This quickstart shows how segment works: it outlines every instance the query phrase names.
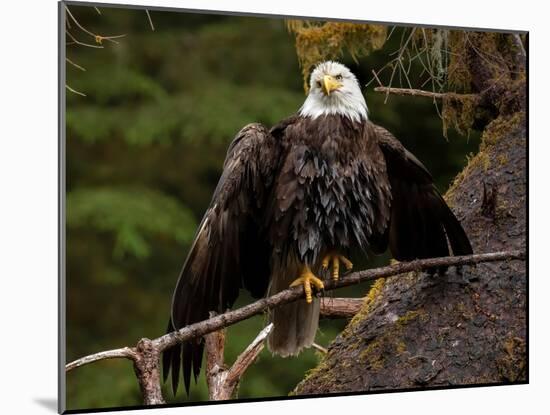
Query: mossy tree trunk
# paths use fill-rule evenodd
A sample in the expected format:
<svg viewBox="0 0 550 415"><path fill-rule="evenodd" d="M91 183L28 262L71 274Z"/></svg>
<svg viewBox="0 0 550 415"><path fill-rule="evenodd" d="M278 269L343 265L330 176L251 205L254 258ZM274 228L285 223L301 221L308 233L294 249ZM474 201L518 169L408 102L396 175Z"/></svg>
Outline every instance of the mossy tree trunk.
<svg viewBox="0 0 550 415"><path fill-rule="evenodd" d="M444 386L520 382L527 382L526 345L526 295L527 277L525 261L509 261L448 270L444 276L412 273L404 277L391 277L373 284L360 311L330 346L322 361L294 390L293 394L312 394ZM446 195L446 199L463 225L477 253L526 248L526 172L525 74L503 81L504 77L470 51L466 51L471 91L480 96L473 120L482 125L483 133L480 151L468 164ZM492 36L470 35L470 41L480 47Z"/></svg>
<svg viewBox="0 0 550 415"><path fill-rule="evenodd" d="M419 273L379 280L371 289L360 312L330 346L324 359L294 391L298 394L310 394L404 388L526 381L526 271L524 261L512 261L503 263L481 264L474 268L464 267L461 273L452 268L442 277ZM477 253L526 248L526 142L524 125L505 134L472 160L448 195L448 200L465 228Z"/></svg>

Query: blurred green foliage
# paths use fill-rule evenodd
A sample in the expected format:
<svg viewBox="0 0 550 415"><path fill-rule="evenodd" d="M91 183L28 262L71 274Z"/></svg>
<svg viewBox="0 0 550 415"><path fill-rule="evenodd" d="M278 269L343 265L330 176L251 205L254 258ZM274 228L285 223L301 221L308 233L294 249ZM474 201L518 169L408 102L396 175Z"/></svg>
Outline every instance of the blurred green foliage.
<svg viewBox="0 0 550 415"><path fill-rule="evenodd" d="M115 242L114 253L116 257L120 258L126 255L132 255L140 259L146 259L150 254L151 248L144 235L168 235L172 237L178 242L185 244L190 242L195 223L191 212L172 197L149 189L103 188L78 188L69 193L66 201L68 209L66 219L67 226L71 228L83 228L87 227L100 232L110 233L114 236Z"/></svg>
<svg viewBox="0 0 550 415"><path fill-rule="evenodd" d="M156 30L151 30L144 10L101 8L101 16L91 7L71 6L72 13L85 28L100 34L127 34L115 44L103 41L104 50L68 44L66 56L87 70L83 72L67 62L67 85L87 95L83 97L67 91L67 360L102 350L135 344L139 338L163 335L166 326L173 289L192 237L218 180L226 148L236 132L250 121L271 125L296 111L304 100L303 83L293 38L280 19L209 15L151 11ZM442 136L440 120L431 101L394 96L384 105L384 96L365 89L371 118L396 134L431 170L442 192L464 164L468 153L476 150L478 139L474 134L468 139L450 134L447 142ZM67 375L68 409L139 405L142 399L129 361L104 361L72 371ZM239 389L239 398L286 395L319 359L312 349L291 360L272 357L265 349L259 360L248 370ZM231 363L264 326L265 316L258 316L229 328L225 359ZM348 56L342 57L364 84L370 79L370 71L383 65L397 46L391 39L382 49L356 62ZM317 342L326 346L344 326L346 321L323 321ZM167 401L205 400L207 396L203 375L189 397L173 397L168 384L164 385ZM338 296L362 296L366 289L365 285L337 292ZM69 30L81 41L94 42L73 24ZM236 306L253 301L244 291Z"/></svg>

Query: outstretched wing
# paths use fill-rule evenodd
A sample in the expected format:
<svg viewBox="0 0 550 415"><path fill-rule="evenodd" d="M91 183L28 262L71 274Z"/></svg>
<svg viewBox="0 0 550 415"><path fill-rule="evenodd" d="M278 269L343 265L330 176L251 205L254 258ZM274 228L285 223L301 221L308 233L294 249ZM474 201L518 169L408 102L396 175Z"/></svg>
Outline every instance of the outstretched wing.
<svg viewBox="0 0 550 415"><path fill-rule="evenodd" d="M181 271L173 296L168 332L208 318L210 311L223 312L235 302L241 287L247 288L255 298L264 295L267 288L269 275L269 248L267 240L263 237L261 211L278 163L280 150L277 139L261 124L249 124L242 129L230 144L223 167L223 171L209 206L200 224L187 258ZM166 350L163 354L163 373L165 382L171 369L173 390L176 395L179 380L180 366L183 371L183 380L188 394L192 371L196 381L200 372L203 349L202 339L196 339Z"/></svg>
<svg viewBox="0 0 550 415"><path fill-rule="evenodd" d="M380 147L384 155L392 194L391 216L388 236L390 249L394 258L404 261L422 258L449 256L449 244L453 255L466 255L472 253L472 248L468 238L460 223L450 209L435 186L432 178L426 167L395 138L392 134L382 127L374 125L374 127Z"/></svg>

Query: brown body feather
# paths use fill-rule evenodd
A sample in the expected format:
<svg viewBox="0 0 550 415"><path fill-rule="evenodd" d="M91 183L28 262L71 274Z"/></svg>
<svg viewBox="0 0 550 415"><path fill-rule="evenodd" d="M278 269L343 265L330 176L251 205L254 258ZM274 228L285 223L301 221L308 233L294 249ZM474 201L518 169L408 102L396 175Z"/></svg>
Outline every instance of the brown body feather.
<svg viewBox="0 0 550 415"><path fill-rule="evenodd" d="M391 193L383 155L377 143L372 124L355 122L338 115L328 115L313 119L300 116L286 128L281 138L281 167L277 174L267 211L270 241L277 255L286 256L291 249L302 263L314 264L323 250L332 249L346 250L356 246L367 250L372 234L383 235L389 220Z"/></svg>

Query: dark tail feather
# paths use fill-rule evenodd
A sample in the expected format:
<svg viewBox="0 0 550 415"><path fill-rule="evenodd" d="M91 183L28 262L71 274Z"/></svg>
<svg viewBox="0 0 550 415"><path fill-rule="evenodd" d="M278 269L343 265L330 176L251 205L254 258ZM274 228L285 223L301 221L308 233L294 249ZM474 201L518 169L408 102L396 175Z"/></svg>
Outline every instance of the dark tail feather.
<svg viewBox="0 0 550 415"><path fill-rule="evenodd" d="M165 350L162 355L163 381L166 382L171 371L172 389L174 396L177 394L180 378L180 372L183 368L183 379L186 392L189 395L191 380L191 374L196 382L200 374L204 345L202 341L194 339L190 341L178 344ZM174 331L169 328L168 332Z"/></svg>
<svg viewBox="0 0 550 415"><path fill-rule="evenodd" d="M190 356L194 355L193 351L193 347L190 341L183 344L183 354L185 358L183 366L183 377L184 381L185 389L188 395L189 395L191 375L192 365L188 363ZM177 391L177 385L176 388Z"/></svg>
<svg viewBox="0 0 550 415"><path fill-rule="evenodd" d="M173 350L177 348L175 347L164 350L162 357L163 380L165 383L167 380L170 367L172 359L172 356ZM166 331L167 333L171 332L173 328L172 326L171 319L169 319L168 326ZM179 351L179 346L178 349Z"/></svg>
<svg viewBox="0 0 550 415"><path fill-rule="evenodd" d="M180 370L182 366L181 361L183 345L177 344L176 345L165 350L162 355L162 361L163 381L166 382L168 378L171 370L172 390L175 397L176 396L179 383ZM170 319L168 325L166 333L169 333L175 330ZM188 394L188 387L187 392Z"/></svg>
<svg viewBox="0 0 550 415"><path fill-rule="evenodd" d="M181 347L175 347L172 353L171 366L172 364L172 389L175 396L177 392L177 388L179 380L179 376L181 363Z"/></svg>

